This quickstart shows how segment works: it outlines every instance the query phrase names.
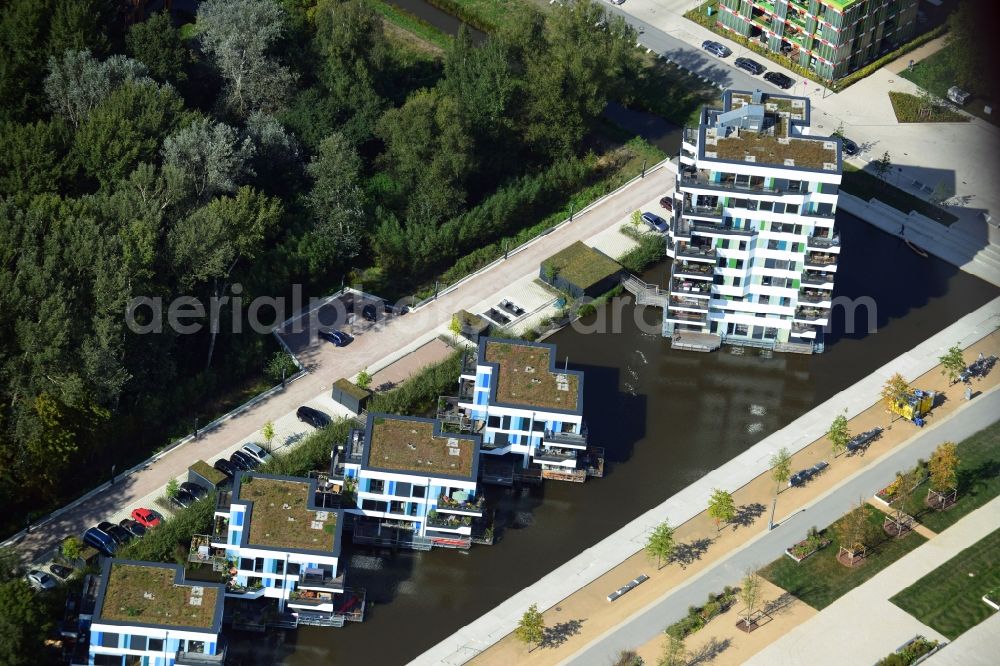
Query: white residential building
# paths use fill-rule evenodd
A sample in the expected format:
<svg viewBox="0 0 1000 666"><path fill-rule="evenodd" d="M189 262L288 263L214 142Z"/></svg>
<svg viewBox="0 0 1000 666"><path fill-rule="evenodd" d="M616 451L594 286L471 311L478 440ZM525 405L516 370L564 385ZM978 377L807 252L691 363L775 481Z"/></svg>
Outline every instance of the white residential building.
<svg viewBox="0 0 1000 666"><path fill-rule="evenodd" d="M840 244L834 224L842 172L841 143L838 137L810 136L810 104L807 98L786 95L726 90L721 109L704 108L698 128L684 129L667 253L674 259L669 286L670 298L664 313L663 334L670 337L687 330L718 337L721 341L809 353L823 350L823 329L828 323Z"/></svg>

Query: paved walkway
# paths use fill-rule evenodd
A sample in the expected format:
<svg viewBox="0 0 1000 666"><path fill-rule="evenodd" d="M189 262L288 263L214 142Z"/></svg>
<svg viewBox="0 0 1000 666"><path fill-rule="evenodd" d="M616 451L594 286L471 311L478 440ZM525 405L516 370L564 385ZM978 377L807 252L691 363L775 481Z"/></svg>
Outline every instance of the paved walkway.
<svg viewBox="0 0 1000 666"><path fill-rule="evenodd" d="M997 638L1000 634L1000 612L995 614L969 630L950 643L947 648L937 653L924 662L928 666L997 666Z"/></svg>
<svg viewBox="0 0 1000 666"><path fill-rule="evenodd" d="M891 602L889 598L935 569L1000 526L1000 498L995 498L890 566L830 605L815 617L794 629L746 662L750 666L797 666L806 662L813 666L874 663L917 635L946 642L946 638ZM995 657L996 641L1000 634L993 634L993 644L986 653ZM942 655L950 650L949 646L942 650ZM858 621L867 618L873 621Z"/></svg>
<svg viewBox="0 0 1000 666"><path fill-rule="evenodd" d="M596 636L608 622L622 619L661 594L655 579L663 577L665 587L678 582L705 566L705 561L744 543L747 532L725 530L718 536L708 520L699 521L697 530L686 523L702 512L713 487L735 490L736 504L770 503L775 485L767 476L770 456L783 446L796 453L792 458L795 469L804 468L830 456L829 444L817 443L834 417L846 410L849 419L865 413L862 421L851 421L855 432L887 423L880 407L872 407L886 378L898 371L924 388L943 388L943 378L936 369L936 358L954 343L973 348L972 359L980 347L992 349L999 345L994 331L1000 319L1000 299L996 299L886 365L873 371L871 375L803 416L587 550L424 653L415 663L462 663L481 653L480 661L551 661L555 655L549 650L531 653L484 650L503 640L511 651L517 647L508 636L526 607L532 603L547 611L546 620L550 626L585 618L579 638L566 641L557 651L569 656L586 636ZM647 531L665 519L678 526L678 540L690 545L691 559L685 571L671 566L658 573L640 553ZM781 494L777 514L779 520L831 485L833 475L822 476L805 488ZM653 578L609 607L604 596L642 572ZM905 439L907 424L901 424L872 448L871 455ZM959 387L953 387L954 397L933 414L932 421L961 404ZM859 470L867 461L864 457L840 458L833 466ZM580 591L580 606L568 607L566 599ZM989 379L989 387L1000 381L999 373Z"/></svg>
<svg viewBox="0 0 1000 666"><path fill-rule="evenodd" d="M28 562L52 550L67 536L79 533L122 508L137 506L139 501L155 493L171 479L183 474L191 463L199 459L210 461L239 442L254 437L265 422L278 420L319 395L328 393L331 382L340 377L351 377L364 368L376 371L433 339L441 325L449 322L454 311L471 308L497 292L498 285L507 285L530 273L537 273L540 262L575 241L589 239L672 187L676 172L665 166L647 171L646 176L575 216L573 221L538 239L490 269L473 276L427 305L405 316L393 318L382 328L370 331L339 351L334 367L321 366L291 384L287 388L223 423L197 440L181 445L154 462L96 493L50 520L41 523L12 546Z"/></svg>

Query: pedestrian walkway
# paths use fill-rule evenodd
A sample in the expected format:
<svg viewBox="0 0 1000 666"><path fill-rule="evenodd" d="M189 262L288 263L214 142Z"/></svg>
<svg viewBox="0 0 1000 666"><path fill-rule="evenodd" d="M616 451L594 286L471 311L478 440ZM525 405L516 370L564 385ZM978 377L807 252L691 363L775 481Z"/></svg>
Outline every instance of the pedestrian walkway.
<svg viewBox="0 0 1000 666"><path fill-rule="evenodd" d="M1000 349L1000 335L994 332L1000 320L1000 299L996 299L891 362L761 442L587 550L424 653L415 663L462 663L480 654L477 663L503 663L513 661L545 663L571 655L585 643L656 599L663 591L679 584L766 528L767 517L758 509L757 518L749 520L756 528L726 529L720 535L703 511L713 487L733 490L736 503L748 509L770 507L775 485L768 473L770 456L782 446L793 452L793 469L805 468L830 457L829 444L821 439L832 419L846 409L853 431L860 432L888 422L880 405L873 405L886 378L898 371L922 388L946 390L951 398L931 415L931 425L962 404L960 387L945 388L946 381L936 368L936 358L958 340L972 359L981 350ZM776 514L779 523L820 494L833 488L837 480L865 467L873 457L897 445L913 434L912 424L898 423L862 457L839 458L826 473L807 486L780 494ZM549 626L585 617L578 637L570 638L559 647L527 653L510 635L522 612L533 602L545 611ZM677 526L677 540L685 545L685 568L675 565L656 572L641 552L647 532L664 519ZM608 607L605 595L644 572L652 578ZM1000 372L984 381L983 388L1000 384Z"/></svg>
<svg viewBox="0 0 1000 666"><path fill-rule="evenodd" d="M865 583L846 594L817 615L773 643L746 662L748 666L797 666L806 662L813 666L874 663L917 635L945 643L947 639L891 602L889 598L935 569L1000 526L1000 498L995 498L934 538L897 561ZM995 656L997 634L993 634L994 643L987 653ZM950 649L946 646L941 656Z"/></svg>

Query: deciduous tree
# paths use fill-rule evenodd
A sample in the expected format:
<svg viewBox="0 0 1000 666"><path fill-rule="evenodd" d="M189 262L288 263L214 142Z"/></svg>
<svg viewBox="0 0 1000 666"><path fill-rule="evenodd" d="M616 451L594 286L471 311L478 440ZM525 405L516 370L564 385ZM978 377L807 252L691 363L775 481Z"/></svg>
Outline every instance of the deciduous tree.
<svg viewBox="0 0 1000 666"><path fill-rule="evenodd" d="M883 404L890 413L890 424L894 417L897 409L900 404L904 402L909 394L909 385L900 373L895 373L886 381L882 388L880 393Z"/></svg>
<svg viewBox="0 0 1000 666"><path fill-rule="evenodd" d="M683 639L665 632L661 656L657 662L657 666L687 666L689 658L689 654L685 647Z"/></svg>
<svg viewBox="0 0 1000 666"><path fill-rule="evenodd" d="M929 463L931 488L938 491L942 491L956 488L959 462L956 445L952 442L944 442L936 448L931 457Z"/></svg>
<svg viewBox="0 0 1000 666"><path fill-rule="evenodd" d="M962 373L966 368L962 350L960 346L956 344L948 349L946 353L938 358L942 367L941 373L947 376L950 384L958 381Z"/></svg>
<svg viewBox="0 0 1000 666"><path fill-rule="evenodd" d="M103 61L96 58L87 50L67 50L58 57L50 57L48 63L48 75L45 79L44 87L50 108L75 127L79 127L89 115L95 109L123 85L152 83L147 74L147 68L143 63L120 55L114 55Z"/></svg>
<svg viewBox="0 0 1000 666"><path fill-rule="evenodd" d="M125 41L129 55L146 66L150 74L158 80L176 85L184 82L188 78L186 69L193 61L193 56L182 40L178 29L174 27L173 22L168 11L161 10L149 16L146 20L133 24L128 30Z"/></svg>
<svg viewBox="0 0 1000 666"><path fill-rule="evenodd" d="M851 434L846 416L843 414L838 414L831 423L826 434L831 443L833 454L836 456L844 452L848 443L851 439Z"/></svg>
<svg viewBox="0 0 1000 666"><path fill-rule="evenodd" d="M761 601L761 582L760 577L756 570L750 570L747 571L741 583L739 594L739 598L743 602L745 615L743 619L748 630L753 619L754 614Z"/></svg>
<svg viewBox="0 0 1000 666"><path fill-rule="evenodd" d="M545 623L542 613L538 611L537 604L531 604L521 617L515 632L516 638L523 643L536 646L544 639Z"/></svg>
<svg viewBox="0 0 1000 666"><path fill-rule="evenodd" d="M787 482L791 474L791 455L787 448L783 447L771 457L769 463L771 467L771 474L777 485L776 489L776 493L780 493L782 485Z"/></svg>
<svg viewBox="0 0 1000 666"><path fill-rule="evenodd" d="M254 153L254 146L249 138L240 139L235 129L223 123L201 118L168 136L163 142L162 152L164 163L177 169L186 175L196 196L202 201L218 194L231 193L251 175L250 161Z"/></svg>
<svg viewBox="0 0 1000 666"><path fill-rule="evenodd" d="M0 584L0 663L12 666L33 666L39 663L39 656L45 653L44 641L52 627L52 622L43 597L35 592L22 577Z"/></svg>
<svg viewBox="0 0 1000 666"><path fill-rule="evenodd" d="M659 570L663 561L669 561L675 550L676 546L674 535L674 530L667 521L663 521L651 530L648 536L645 546L645 550L648 556L652 558L656 558L657 564L657 569Z"/></svg>
<svg viewBox="0 0 1000 666"><path fill-rule="evenodd" d="M714 489L711 497L709 501L708 510L709 516L716 522L717 529L721 530L721 524L730 522L735 516L736 510L732 495L727 491L720 489Z"/></svg>

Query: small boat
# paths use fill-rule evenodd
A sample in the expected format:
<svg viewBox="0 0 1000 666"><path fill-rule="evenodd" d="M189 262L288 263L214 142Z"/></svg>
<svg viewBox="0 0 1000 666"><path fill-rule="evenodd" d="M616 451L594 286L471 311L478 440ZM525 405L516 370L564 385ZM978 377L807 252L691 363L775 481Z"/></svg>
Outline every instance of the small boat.
<svg viewBox="0 0 1000 666"><path fill-rule="evenodd" d="M920 256L924 258L928 258L929 254L924 250L909 240L905 240L906 245L913 251Z"/></svg>

